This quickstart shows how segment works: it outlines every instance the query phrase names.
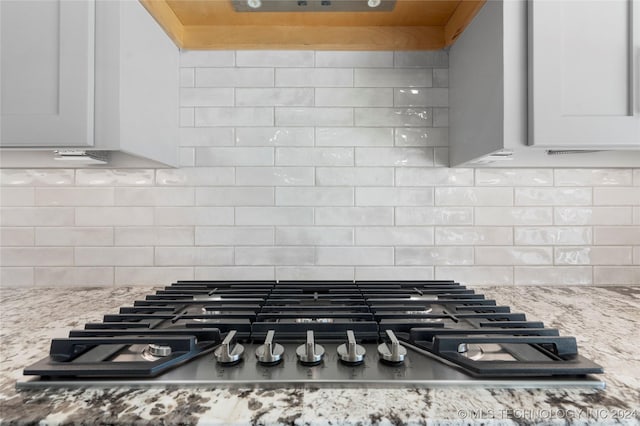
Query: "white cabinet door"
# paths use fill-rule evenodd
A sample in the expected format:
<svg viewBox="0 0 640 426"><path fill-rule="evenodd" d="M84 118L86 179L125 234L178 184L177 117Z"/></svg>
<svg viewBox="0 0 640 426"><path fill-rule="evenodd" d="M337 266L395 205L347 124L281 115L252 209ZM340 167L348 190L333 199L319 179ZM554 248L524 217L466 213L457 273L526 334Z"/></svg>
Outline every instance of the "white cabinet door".
<svg viewBox="0 0 640 426"><path fill-rule="evenodd" d="M95 6L93 0L0 0L1 34L1 100L0 145L6 146L93 146L94 86L94 42Z"/></svg>
<svg viewBox="0 0 640 426"><path fill-rule="evenodd" d="M534 0L529 3L529 144L541 147L572 148L588 147L608 149L619 148L640 148L640 0Z"/></svg>

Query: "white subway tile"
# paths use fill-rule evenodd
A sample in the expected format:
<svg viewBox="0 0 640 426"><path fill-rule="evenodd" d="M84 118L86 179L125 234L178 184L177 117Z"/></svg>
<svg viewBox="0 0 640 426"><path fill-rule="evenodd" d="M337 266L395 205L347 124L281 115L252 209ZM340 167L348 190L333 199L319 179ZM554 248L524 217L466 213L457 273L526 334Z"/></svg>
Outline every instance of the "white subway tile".
<svg viewBox="0 0 640 426"><path fill-rule="evenodd" d="M179 110L179 127L193 127L195 124L195 107L180 107Z"/></svg>
<svg viewBox="0 0 640 426"><path fill-rule="evenodd" d="M615 187L601 188L597 187L593 189L594 205L634 205L636 206L640 204L640 187Z"/></svg>
<svg viewBox="0 0 640 426"><path fill-rule="evenodd" d="M593 239L591 227L554 227L516 227L514 231L515 245L579 245L583 244L587 245L591 244Z"/></svg>
<svg viewBox="0 0 640 426"><path fill-rule="evenodd" d="M316 61L316 67L347 67L351 68L356 67L393 67L393 52L385 51L315 51Z"/></svg>
<svg viewBox="0 0 640 426"><path fill-rule="evenodd" d="M554 207L554 224L559 225L632 225L632 207Z"/></svg>
<svg viewBox="0 0 640 426"><path fill-rule="evenodd" d="M363 107L388 106L389 107L394 105L394 96L393 89L389 88L315 88L315 105L320 107L333 106L338 107L342 106Z"/></svg>
<svg viewBox="0 0 640 426"><path fill-rule="evenodd" d="M513 205L513 192L511 188L489 188L449 187L439 187L435 189L435 204L443 206L508 206Z"/></svg>
<svg viewBox="0 0 640 426"><path fill-rule="evenodd" d="M321 128L316 128L316 146L323 146L393 146L393 128L379 128L347 127L345 128L335 127Z"/></svg>
<svg viewBox="0 0 640 426"><path fill-rule="evenodd" d="M76 207L76 215L75 224L79 226L134 226L153 225L154 217L154 211L153 207L133 207L129 206L117 207L112 207Z"/></svg>
<svg viewBox="0 0 640 426"><path fill-rule="evenodd" d="M35 287L109 287L114 285L114 267L35 267Z"/></svg>
<svg viewBox="0 0 640 426"><path fill-rule="evenodd" d="M552 186L554 182L553 174L553 170L549 169L526 169L521 168L517 169L476 169L476 185L481 186Z"/></svg>
<svg viewBox="0 0 640 426"><path fill-rule="evenodd" d="M193 280L194 276L193 267L115 267L115 286L149 285L160 286L180 280Z"/></svg>
<svg viewBox="0 0 640 426"><path fill-rule="evenodd" d="M274 189L270 187L241 187L236 186L232 187L196 188L196 205L201 206L254 206L273 205L274 201Z"/></svg>
<svg viewBox="0 0 640 426"><path fill-rule="evenodd" d="M633 211L632 216L633 214L632 223L636 225L640 225L640 206L636 206L638 207L633 207Z"/></svg>
<svg viewBox="0 0 640 426"><path fill-rule="evenodd" d="M43 188L36 188L35 196L37 205L42 206L106 206L114 204L114 188L80 188L76 187L72 188L41 187Z"/></svg>
<svg viewBox="0 0 640 426"><path fill-rule="evenodd" d="M0 247L0 266L68 266L73 265L73 248L69 247Z"/></svg>
<svg viewBox="0 0 640 426"><path fill-rule="evenodd" d="M546 266L515 266L514 271L516 285L581 285L592 284L592 268L589 266L566 266L550 268Z"/></svg>
<svg viewBox="0 0 640 426"><path fill-rule="evenodd" d="M33 206L35 203L35 192L33 187L2 187L0 190L0 206ZM37 188L40 190L46 188Z"/></svg>
<svg viewBox="0 0 640 426"><path fill-rule="evenodd" d="M434 146L448 146L448 128L395 128L395 146L402 146L429 147Z"/></svg>
<svg viewBox="0 0 640 426"><path fill-rule="evenodd" d="M297 265L313 265L315 249L312 247L235 247L235 264L238 265Z"/></svg>
<svg viewBox="0 0 640 426"><path fill-rule="evenodd" d="M395 166L399 167L422 166L433 166L433 153L429 150L422 148L399 147L381 148L361 148L359 147L355 149L355 162L356 166Z"/></svg>
<svg viewBox="0 0 640 426"><path fill-rule="evenodd" d="M315 207L315 220L317 225L393 225L393 208L389 207Z"/></svg>
<svg viewBox="0 0 640 426"><path fill-rule="evenodd" d="M633 263L632 252L632 247L612 246L598 246L584 247L555 247L554 252L555 264L560 265L629 265Z"/></svg>
<svg viewBox="0 0 640 426"><path fill-rule="evenodd" d="M234 52L232 51L193 50L182 50L180 54L180 67L216 67L233 66L235 59Z"/></svg>
<svg viewBox="0 0 640 426"><path fill-rule="evenodd" d="M197 68L195 72L195 83L196 87L273 87L274 83L274 70L271 68L250 68L246 69L232 68Z"/></svg>
<svg viewBox="0 0 640 426"><path fill-rule="evenodd" d="M273 148L263 147L241 148L236 147L232 148L196 148L196 166L270 166L274 164L274 155Z"/></svg>
<svg viewBox="0 0 640 426"><path fill-rule="evenodd" d="M637 265L640 265L640 246L638 246L633 248L633 263Z"/></svg>
<svg viewBox="0 0 640 426"><path fill-rule="evenodd" d="M551 247L517 247L510 246L506 247L475 247L475 264L480 265L553 265L553 256Z"/></svg>
<svg viewBox="0 0 640 426"><path fill-rule="evenodd" d="M435 266L435 279L440 280L453 280L470 285L509 285L513 284L513 267L509 266Z"/></svg>
<svg viewBox="0 0 640 426"><path fill-rule="evenodd" d="M210 127L223 126L269 126L274 124L274 117L273 108L267 107L199 107L195 109L195 126L201 127L212 126Z"/></svg>
<svg viewBox="0 0 640 426"><path fill-rule="evenodd" d="M632 186L632 171L628 169L556 169L554 172L556 186Z"/></svg>
<svg viewBox="0 0 640 426"><path fill-rule="evenodd" d="M433 205L433 188L356 188L356 205L361 206L424 206Z"/></svg>
<svg viewBox="0 0 640 426"><path fill-rule="evenodd" d="M283 206L350 206L354 204L354 192L353 188L307 187L278 187L276 190L275 199L276 205Z"/></svg>
<svg viewBox="0 0 640 426"><path fill-rule="evenodd" d="M278 126L352 126L354 121L352 108L316 107L277 107L275 110L275 124Z"/></svg>
<svg viewBox="0 0 640 426"><path fill-rule="evenodd" d="M423 69L397 69L375 68L355 69L354 86L359 87L431 87L432 85L432 74Z"/></svg>
<svg viewBox="0 0 640 426"><path fill-rule="evenodd" d="M196 168L164 169L156 170L156 184L163 186L216 186L233 185L235 182L235 168L231 167L200 167Z"/></svg>
<svg viewBox="0 0 640 426"><path fill-rule="evenodd" d="M236 66L241 67L313 67L315 62L314 59L314 52L307 50L260 50L252 51L246 50L236 51Z"/></svg>
<svg viewBox="0 0 640 426"><path fill-rule="evenodd" d="M484 226L489 225L500 225L504 226L523 225L551 225L553 221L552 207L474 207L475 217L475 224Z"/></svg>
<svg viewBox="0 0 640 426"><path fill-rule="evenodd" d="M383 280L429 280L433 279L434 275L433 267L415 266L408 266L404 267L400 266L378 267L363 267L355 267L355 280L372 280L376 281Z"/></svg>
<svg viewBox="0 0 640 426"><path fill-rule="evenodd" d="M0 287L5 288L19 288L32 287L34 284L34 267L0 267Z"/></svg>
<svg viewBox="0 0 640 426"><path fill-rule="evenodd" d="M437 107L432 108L433 122L433 127L449 127L449 112L448 108Z"/></svg>
<svg viewBox="0 0 640 426"><path fill-rule="evenodd" d="M239 146L314 146L314 128L294 127L290 128L282 127L267 127L263 128L257 127L255 128L240 128L236 129L236 144Z"/></svg>
<svg viewBox="0 0 640 426"><path fill-rule="evenodd" d="M216 267L195 267L195 279L200 280L274 280L275 276L274 267L270 266L238 266L218 266Z"/></svg>
<svg viewBox="0 0 640 426"><path fill-rule="evenodd" d="M74 170L58 169L0 169L0 185L5 186L58 186L73 185L74 181Z"/></svg>
<svg viewBox="0 0 640 426"><path fill-rule="evenodd" d="M160 266L199 266L222 265L229 265L233 263L233 248L228 247L155 247L155 265Z"/></svg>
<svg viewBox="0 0 640 426"><path fill-rule="evenodd" d="M594 280L593 284L598 285L627 285L636 286L640 281L640 267L636 266L619 267L613 266L594 266Z"/></svg>
<svg viewBox="0 0 640 426"><path fill-rule="evenodd" d="M594 229L594 243L597 245L636 245L640 243L640 227L636 226L619 226L615 227L603 226L596 226Z"/></svg>
<svg viewBox="0 0 640 426"><path fill-rule="evenodd" d="M114 235L113 228L109 227L39 227L35 229L35 245L40 246L112 246L114 242Z"/></svg>
<svg viewBox="0 0 640 426"><path fill-rule="evenodd" d="M344 280L353 281L355 278L354 267L305 266L285 267L276 267L276 279L281 281L292 280L298 281L303 280L307 281L310 280L314 281L321 280Z"/></svg>
<svg viewBox="0 0 640 426"><path fill-rule="evenodd" d="M195 148L182 148L182 147L178 149L178 163L179 167L195 167Z"/></svg>
<svg viewBox="0 0 640 426"><path fill-rule="evenodd" d="M319 265L334 265L338 266L345 265L369 265L373 266L386 265L392 265L394 260L393 247L316 247L316 263Z"/></svg>
<svg viewBox="0 0 640 426"><path fill-rule="evenodd" d="M115 189L115 205L126 206L188 206L193 205L195 197L193 187L164 187L142 188L120 187Z"/></svg>
<svg viewBox="0 0 640 426"><path fill-rule="evenodd" d="M115 241L114 245L119 246L190 246L194 244L194 228L190 226L179 226L169 227L156 226L152 227L121 227L115 228Z"/></svg>
<svg viewBox="0 0 640 426"><path fill-rule="evenodd" d="M396 186L438 186L442 185L451 186L469 186L473 185L473 169L460 169L438 168L400 168L396 170Z"/></svg>
<svg viewBox="0 0 640 426"><path fill-rule="evenodd" d="M445 88L449 86L449 77L448 68L433 68L433 87Z"/></svg>
<svg viewBox="0 0 640 426"><path fill-rule="evenodd" d="M282 148L276 148L276 165L283 166L354 166L354 152L352 148L294 148L284 147Z"/></svg>
<svg viewBox="0 0 640 426"><path fill-rule="evenodd" d="M312 69L306 68L277 68L275 71L275 85L278 87L353 87L353 70L350 68L316 68Z"/></svg>
<svg viewBox="0 0 640 426"><path fill-rule="evenodd" d="M0 246L30 246L34 245L34 228L28 227L0 227Z"/></svg>
<svg viewBox="0 0 640 426"><path fill-rule="evenodd" d="M180 98L179 102L181 107L205 107L234 106L234 88L180 88Z"/></svg>
<svg viewBox="0 0 640 426"><path fill-rule="evenodd" d="M236 225L309 225L313 224L313 209L309 207L235 207Z"/></svg>
<svg viewBox="0 0 640 426"><path fill-rule="evenodd" d="M154 247L83 247L75 246L75 265L80 266L146 266L153 265L154 251Z"/></svg>
<svg viewBox="0 0 640 426"><path fill-rule="evenodd" d="M180 133L179 138L181 146L234 146L234 130L230 127L206 127L202 128L188 127L186 128L180 128Z"/></svg>
<svg viewBox="0 0 640 426"><path fill-rule="evenodd" d="M189 88L195 86L195 68L181 68L179 76L180 82L180 88Z"/></svg>
<svg viewBox="0 0 640 426"><path fill-rule="evenodd" d="M433 153L434 161L434 167L449 167L449 147L433 147L434 155Z"/></svg>
<svg viewBox="0 0 640 426"><path fill-rule="evenodd" d="M473 225L473 209L470 207L448 207L444 208L440 207L395 207L395 225Z"/></svg>
<svg viewBox="0 0 640 426"><path fill-rule="evenodd" d="M230 207L155 207L155 225L170 226L207 225L234 225L234 208Z"/></svg>
<svg viewBox="0 0 640 426"><path fill-rule="evenodd" d="M78 169L76 172L76 184L84 186L146 186L153 185L154 181L154 170L144 169L124 169L120 170L112 169Z"/></svg>
<svg viewBox="0 0 640 426"><path fill-rule="evenodd" d="M314 169L311 167L238 167L236 170L236 185L284 186L305 186L314 184Z"/></svg>
<svg viewBox="0 0 640 426"><path fill-rule="evenodd" d="M195 231L195 241L196 245L219 245L224 246L247 245L274 245L274 231L273 227L262 227L256 226L248 227L236 226L234 227L197 227Z"/></svg>
<svg viewBox="0 0 640 426"><path fill-rule="evenodd" d="M431 126L433 123L433 114L431 108L355 108L354 117L356 126L387 127L391 126L398 127L402 126L411 127L420 127Z"/></svg>
<svg viewBox="0 0 640 426"><path fill-rule="evenodd" d="M513 244L513 232L511 227L477 227L436 227L435 232L435 245L442 245L509 245Z"/></svg>
<svg viewBox="0 0 640 426"><path fill-rule="evenodd" d="M313 106L314 102L314 90L310 88L235 88L236 98L236 105L241 106Z"/></svg>
<svg viewBox="0 0 640 426"><path fill-rule="evenodd" d="M436 50L432 51L398 51L394 52L394 63L395 67L448 67L448 52L443 50Z"/></svg>
<svg viewBox="0 0 640 426"><path fill-rule="evenodd" d="M557 205L590 205L592 202L592 192L591 188L515 188L515 201L516 205L546 205L550 206Z"/></svg>
<svg viewBox="0 0 640 426"><path fill-rule="evenodd" d="M394 106L403 107L448 107L448 89L444 88L403 88L394 90Z"/></svg>
<svg viewBox="0 0 640 426"><path fill-rule="evenodd" d="M281 245L304 245L311 246L334 245L353 245L354 238L353 233L353 228L341 227L278 227L276 230L276 244Z"/></svg>
<svg viewBox="0 0 640 426"><path fill-rule="evenodd" d="M328 167L324 168L318 167L316 170L316 186L392 186L394 182L394 168L388 168L371 167L363 168Z"/></svg>
<svg viewBox="0 0 640 426"><path fill-rule="evenodd" d="M355 238L356 245L381 246L394 246L433 245L434 239L434 233L433 228L429 227L357 227Z"/></svg>
<svg viewBox="0 0 640 426"><path fill-rule="evenodd" d="M633 182L634 186L640 186L640 168L633 170Z"/></svg>
<svg viewBox="0 0 640 426"><path fill-rule="evenodd" d="M65 226L74 224L74 208L70 207L0 207L0 226Z"/></svg>
<svg viewBox="0 0 640 426"><path fill-rule="evenodd" d="M395 252L395 259L396 265L412 266L413 265L472 265L474 258L473 247L396 247Z"/></svg>

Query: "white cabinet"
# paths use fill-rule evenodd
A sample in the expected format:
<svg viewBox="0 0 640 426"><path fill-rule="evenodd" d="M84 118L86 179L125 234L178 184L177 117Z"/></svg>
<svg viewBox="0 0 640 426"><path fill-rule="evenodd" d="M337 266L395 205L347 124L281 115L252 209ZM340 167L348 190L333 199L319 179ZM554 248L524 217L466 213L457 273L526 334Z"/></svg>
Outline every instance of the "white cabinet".
<svg viewBox="0 0 640 426"><path fill-rule="evenodd" d="M3 146L93 146L94 89L94 29L95 5L93 1L68 1L60 0L30 1L0 0L1 36L0 62L1 66L1 126L0 141Z"/></svg>
<svg viewBox="0 0 640 426"><path fill-rule="evenodd" d="M640 148L640 0L546 1L538 0L529 2L529 112L530 116L529 141L531 145L549 148L569 147L618 148Z"/></svg>

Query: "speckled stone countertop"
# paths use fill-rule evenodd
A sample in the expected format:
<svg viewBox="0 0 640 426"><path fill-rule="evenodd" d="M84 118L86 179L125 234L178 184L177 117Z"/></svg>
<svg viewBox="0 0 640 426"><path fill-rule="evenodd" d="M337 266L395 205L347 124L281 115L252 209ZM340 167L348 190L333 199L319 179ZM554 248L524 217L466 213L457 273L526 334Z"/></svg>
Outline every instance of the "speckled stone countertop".
<svg viewBox="0 0 640 426"><path fill-rule="evenodd" d="M108 289L0 289L0 422L10 424L36 423L45 424L294 424L325 425L360 424L505 425L516 424L640 424L640 353L638 343L640 336L640 287L482 287L477 290L518 312L526 312L528 320L541 320L549 327L559 328L562 335L576 336L581 354L604 366L606 390L586 389L486 389L482 388L376 389L285 388L272 390L256 389L219 389L203 387L131 389L127 388L51 389L16 391L15 384L23 368L47 355L51 337L66 337L70 329L82 327L84 323L101 320L103 314L116 312L118 308L151 293L154 289L137 287Z"/></svg>

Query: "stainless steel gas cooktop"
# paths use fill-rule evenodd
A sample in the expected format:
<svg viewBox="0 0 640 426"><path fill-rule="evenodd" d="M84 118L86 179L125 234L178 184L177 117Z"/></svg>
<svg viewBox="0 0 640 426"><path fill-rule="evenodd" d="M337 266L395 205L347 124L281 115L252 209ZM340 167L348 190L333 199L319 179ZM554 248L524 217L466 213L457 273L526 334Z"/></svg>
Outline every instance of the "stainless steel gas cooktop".
<svg viewBox="0 0 640 426"><path fill-rule="evenodd" d="M600 366L579 355L575 338L560 335L558 330L545 327L543 323L527 320L524 314L516 313L453 281L280 281L180 281L119 310L118 314L105 315L103 322L86 324L84 330L71 330L69 338L52 340L49 356L24 370L24 375L37 376L17 383L18 388L62 386L140 386L170 384L274 387L293 384L344 386L424 386L469 385L508 387L604 387L604 383L591 375L604 372Z"/></svg>

